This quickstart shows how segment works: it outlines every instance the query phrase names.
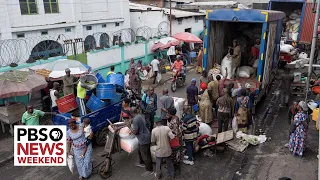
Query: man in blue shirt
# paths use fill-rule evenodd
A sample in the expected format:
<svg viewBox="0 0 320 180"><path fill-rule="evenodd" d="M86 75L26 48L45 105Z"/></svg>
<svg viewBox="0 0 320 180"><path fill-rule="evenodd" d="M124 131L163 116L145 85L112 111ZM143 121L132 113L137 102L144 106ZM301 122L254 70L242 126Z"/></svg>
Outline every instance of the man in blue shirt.
<svg viewBox="0 0 320 180"><path fill-rule="evenodd" d="M187 97L188 105L192 107L198 103L198 88L196 86L196 80L194 77L191 82L191 85L188 86L186 91L187 95Z"/></svg>
<svg viewBox="0 0 320 180"><path fill-rule="evenodd" d="M152 131L154 123L154 117L156 113L157 107L157 96L154 92L154 88L153 87L149 87L148 93L144 94L142 98L141 107L145 116L146 124L150 132Z"/></svg>

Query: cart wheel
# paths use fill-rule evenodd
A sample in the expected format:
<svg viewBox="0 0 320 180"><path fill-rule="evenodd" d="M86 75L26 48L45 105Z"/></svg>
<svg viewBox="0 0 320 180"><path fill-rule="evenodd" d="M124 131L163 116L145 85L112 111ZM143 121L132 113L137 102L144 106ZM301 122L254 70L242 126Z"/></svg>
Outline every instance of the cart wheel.
<svg viewBox="0 0 320 180"><path fill-rule="evenodd" d="M110 177L112 174L111 159L112 158L106 158L104 162L101 165L99 169L99 174L102 179L106 179Z"/></svg>
<svg viewBox="0 0 320 180"><path fill-rule="evenodd" d="M106 142L108 131L109 131L107 127L103 128L102 130L100 130L95 139L97 144L97 145L102 146L104 146Z"/></svg>

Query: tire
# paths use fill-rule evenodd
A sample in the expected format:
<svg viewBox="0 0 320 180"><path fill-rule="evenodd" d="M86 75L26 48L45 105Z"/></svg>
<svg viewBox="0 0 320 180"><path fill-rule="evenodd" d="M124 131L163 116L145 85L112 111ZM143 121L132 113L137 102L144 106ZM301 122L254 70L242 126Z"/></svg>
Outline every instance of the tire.
<svg viewBox="0 0 320 180"><path fill-rule="evenodd" d="M106 142L108 131L109 131L107 127L106 127L101 130L99 132L96 136L95 140L97 144L97 145L102 146L104 146Z"/></svg>
<svg viewBox="0 0 320 180"><path fill-rule="evenodd" d="M175 92L177 88L177 84L176 81L171 83L171 88L172 92Z"/></svg>
<svg viewBox="0 0 320 180"><path fill-rule="evenodd" d="M104 162L101 165L99 169L99 174L102 179L106 179L110 177L112 174L111 159L112 158L106 158Z"/></svg>

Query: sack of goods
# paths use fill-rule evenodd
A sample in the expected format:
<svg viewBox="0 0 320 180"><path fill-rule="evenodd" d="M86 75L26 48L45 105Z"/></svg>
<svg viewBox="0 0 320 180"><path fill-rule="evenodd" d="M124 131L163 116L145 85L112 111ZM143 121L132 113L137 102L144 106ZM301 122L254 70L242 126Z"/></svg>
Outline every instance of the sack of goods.
<svg viewBox="0 0 320 180"><path fill-rule="evenodd" d="M231 73L233 73L232 70L232 57L228 57L228 55L226 55L223 59L221 63L221 68L222 76L225 77L226 77L226 73L225 69L227 66L228 74L227 79L231 79L232 78L234 74Z"/></svg>
<svg viewBox="0 0 320 180"><path fill-rule="evenodd" d="M284 20L284 22L286 25L286 27L284 32L284 36L288 36L289 39L296 41L298 40L298 31L300 26L301 16L301 10L296 10L294 11L288 15L287 16Z"/></svg>
<svg viewBox="0 0 320 180"><path fill-rule="evenodd" d="M212 130L210 126L208 124L200 122L199 131L200 136L203 135L212 135Z"/></svg>
<svg viewBox="0 0 320 180"><path fill-rule="evenodd" d="M290 53L294 48L293 46L288 44L283 44L285 45L280 46L280 52L286 53Z"/></svg>
<svg viewBox="0 0 320 180"><path fill-rule="evenodd" d="M246 78L250 78L251 75L254 74L254 69L252 67L248 66L241 66L243 67L239 67L238 72L238 77Z"/></svg>

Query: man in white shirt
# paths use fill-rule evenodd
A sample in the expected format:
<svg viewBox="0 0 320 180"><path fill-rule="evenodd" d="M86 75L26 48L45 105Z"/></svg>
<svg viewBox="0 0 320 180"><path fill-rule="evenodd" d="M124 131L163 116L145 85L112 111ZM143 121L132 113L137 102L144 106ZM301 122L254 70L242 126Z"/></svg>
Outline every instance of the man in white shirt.
<svg viewBox="0 0 320 180"><path fill-rule="evenodd" d="M151 64L153 72L154 72L154 79L153 84L155 84L159 69L159 65L160 63L158 59L157 60L157 56L154 56L154 60L152 60L150 64Z"/></svg>
<svg viewBox="0 0 320 180"><path fill-rule="evenodd" d="M176 55L175 46L171 46L168 50L167 52L167 56L171 57L170 58L171 63L173 63L175 59Z"/></svg>
<svg viewBox="0 0 320 180"><path fill-rule="evenodd" d="M174 177L174 168L173 166L171 157L172 151L170 144L170 140L174 139L175 137L171 130L168 126L163 126L162 124L162 120L160 117L156 116L155 118L155 122L156 126L152 131L151 138L151 143L152 145L156 145L155 153L156 159L156 173L155 175L157 179L161 179L161 168L162 160L165 159L167 166L168 173L171 179L175 178Z"/></svg>
<svg viewBox="0 0 320 180"><path fill-rule="evenodd" d="M50 91L50 97L52 102L51 105L51 112L58 112L58 109L56 101L57 100L59 99L59 92L60 84L58 82L54 82L53 84L53 88Z"/></svg>

